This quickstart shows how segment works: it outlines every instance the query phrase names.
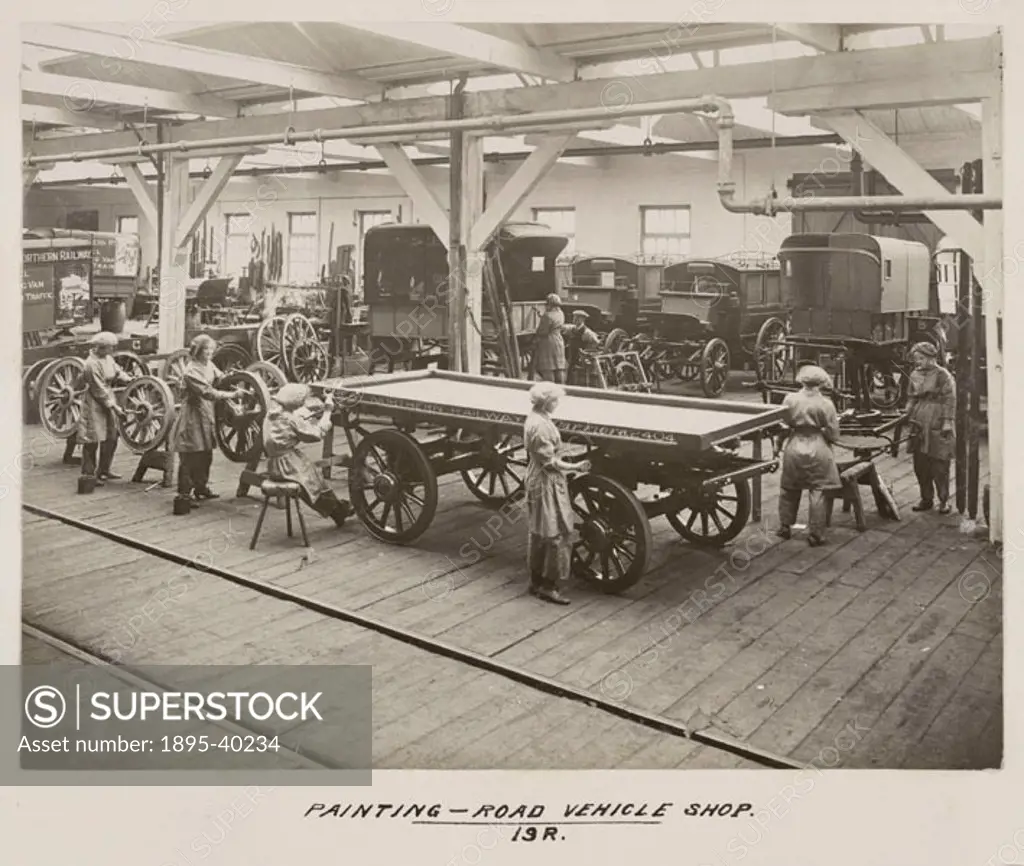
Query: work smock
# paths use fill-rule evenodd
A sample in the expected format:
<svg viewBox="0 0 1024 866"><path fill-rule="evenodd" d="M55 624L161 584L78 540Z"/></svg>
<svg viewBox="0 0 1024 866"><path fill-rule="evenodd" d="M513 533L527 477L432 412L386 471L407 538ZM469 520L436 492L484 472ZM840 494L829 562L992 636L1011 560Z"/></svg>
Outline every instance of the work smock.
<svg viewBox="0 0 1024 866"><path fill-rule="evenodd" d="M562 446L560 434L551 419L537 412L531 412L524 423L524 443L529 458L525 479L525 488L528 510L528 528L530 533L541 538L552 539L567 536L572 532L574 522L566 475L554 464Z"/></svg>
<svg viewBox="0 0 1024 866"><path fill-rule="evenodd" d="M787 489L827 489L842 486L831 444L839 438L839 420L834 405L822 394L802 391L787 395L782 405L786 412L786 422L791 431L783 451L781 487Z"/></svg>
<svg viewBox="0 0 1024 866"><path fill-rule="evenodd" d="M264 451L267 457L267 472L274 478L287 480L299 484L313 503L321 496L332 491L317 466L300 449L301 445L319 441L324 437L317 426L296 413L274 406L269 411L263 425L263 435Z"/></svg>
<svg viewBox="0 0 1024 866"><path fill-rule="evenodd" d="M180 453L190 453L212 451L216 446L214 400L229 393L216 390L214 386L223 374L212 362L201 363L193 359L185 368L181 379L183 397L171 432L171 449Z"/></svg>
<svg viewBox="0 0 1024 866"><path fill-rule="evenodd" d="M954 377L944 368L937 366L929 370L914 369L909 377L907 410L911 433L911 451L942 460L952 460L955 452L955 436L953 432L943 434L942 429L944 422L954 423L956 413L956 394Z"/></svg>
<svg viewBox="0 0 1024 866"><path fill-rule="evenodd" d="M540 318L535 334L534 356L533 365L537 371L545 371L564 370L566 366L566 357L563 333L565 325L565 318L563 312L559 309L545 311Z"/></svg>
<svg viewBox="0 0 1024 866"><path fill-rule="evenodd" d="M77 440L79 444L95 444L117 438L117 428L113 410L118 404L112 388L118 384L125 384L131 381L131 377L120 368L111 356L101 357L91 352L84 362L84 367L79 380L84 389L81 400L81 411L76 432Z"/></svg>

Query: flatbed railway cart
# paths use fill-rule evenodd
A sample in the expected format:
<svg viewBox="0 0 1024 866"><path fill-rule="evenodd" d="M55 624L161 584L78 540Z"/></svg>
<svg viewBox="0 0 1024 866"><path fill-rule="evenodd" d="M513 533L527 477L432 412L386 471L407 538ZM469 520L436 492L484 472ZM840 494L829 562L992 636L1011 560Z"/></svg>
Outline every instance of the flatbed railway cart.
<svg viewBox="0 0 1024 866"><path fill-rule="evenodd" d="M752 512L751 480L758 488L761 475L776 470L778 461L759 457L761 440L779 426L782 410L762 405L568 387L555 419L565 443L593 464L591 473L571 478L570 491L580 539L573 547L573 573L600 591L621 594L644 575L652 547L650 520L664 515L680 536L695 544L719 547L739 536ZM459 472L474 496L495 507L518 499L522 492L526 464L521 442L530 382L427 370L327 381L312 386L317 396L333 398L335 430L342 430L351 449L348 470L350 500L367 531L384 542L410 544L429 528L438 506L438 476ZM754 441L753 458L738 455L741 440ZM325 462L333 458L333 433L324 443Z"/></svg>
<svg viewBox="0 0 1024 866"><path fill-rule="evenodd" d="M771 362L758 365L758 384L766 402L780 402L785 393L800 389L795 380L796 371L806 362L820 365L832 374L835 386L833 398L839 411L849 408L859 411L899 409L905 402L910 360L909 349L923 339L935 343L943 358L945 350L939 316L931 308L931 262L927 246L906 240L851 233L795 234L784 240L778 253L782 268L782 293L792 304L789 327L784 335L759 340L758 353Z"/></svg>
<svg viewBox="0 0 1024 866"><path fill-rule="evenodd" d="M635 262L616 257L581 257L572 262L568 282L559 287L567 323L571 321L573 312L580 309L588 314L588 326L602 337L605 350L614 353L627 338L637 332L639 308L638 293L639 267Z"/></svg>
<svg viewBox="0 0 1024 866"><path fill-rule="evenodd" d="M723 394L730 370L763 363L757 351L757 345L785 333L787 312L782 296L778 267L773 262L708 259L693 259L668 266L663 273L659 311L644 311L650 336L634 341L633 348L640 350L640 343L650 344L649 356L654 367L652 378L660 381L677 378L685 382L698 380L705 397L716 398Z"/></svg>
<svg viewBox="0 0 1024 866"><path fill-rule="evenodd" d="M370 360L374 366L383 365L389 373L397 369L424 369L432 365L447 367L449 268L446 248L430 226L420 224L383 224L368 229L364 239L364 286L369 326ZM505 223L488 247L484 272L483 322L469 324L480 329L485 371L500 373L502 334L515 341L524 370L547 295L557 292L556 261L569 239L538 223Z"/></svg>

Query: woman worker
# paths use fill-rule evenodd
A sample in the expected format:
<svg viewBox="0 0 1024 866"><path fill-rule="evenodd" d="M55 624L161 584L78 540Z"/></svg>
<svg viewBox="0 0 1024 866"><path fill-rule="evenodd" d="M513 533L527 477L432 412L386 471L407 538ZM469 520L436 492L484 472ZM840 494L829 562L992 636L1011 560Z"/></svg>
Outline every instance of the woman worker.
<svg viewBox="0 0 1024 866"><path fill-rule="evenodd" d="M170 441L171 450L179 454L178 481L178 500L192 502L220 498L209 489L209 477L215 440L214 402L234 397L235 392L217 390L215 386L222 375L212 361L217 342L209 335L201 334L192 339L189 349L191 358L183 373L182 382L183 397L172 429ZM174 513L188 513L179 507Z"/></svg>
<svg viewBox="0 0 1024 866"><path fill-rule="evenodd" d="M824 491L842 486L832 448L839 436L839 419L833 403L821 392L822 388L831 387L831 379L826 371L816 365L806 365L798 371L796 378L803 390L787 395L783 403L790 432L783 453L779 500L780 527L777 533L782 539L789 539L796 519L803 490L808 492L809 526L808 545L818 546L824 542L826 518Z"/></svg>
<svg viewBox="0 0 1024 866"><path fill-rule="evenodd" d="M547 295L545 311L542 315L535 333L535 342L531 365L531 380L535 372L544 381L565 384L566 358L563 330L565 326L565 318L561 306L561 299L556 293Z"/></svg>
<svg viewBox="0 0 1024 866"><path fill-rule="evenodd" d="M82 445L81 476L95 478L96 484L102 486L106 480L121 478L110 469L117 445L118 433L116 418L123 417L124 412L117 403L112 389L116 385L130 383L131 377L118 366L111 355L118 341L114 334L104 331L92 337L90 354L86 358L80 380L84 387L81 403L81 413L75 435L76 442Z"/></svg>
<svg viewBox="0 0 1024 866"><path fill-rule="evenodd" d="M317 424L312 423L308 413L302 410L309 396L309 387L299 383L284 385L277 393L263 425L263 448L268 459L267 472L275 480L290 481L299 484L302 489L302 499L320 515L332 519L340 528L352 511L350 503L339 499L327 483L318 467L300 450L303 445L320 441L331 428L330 412L325 412Z"/></svg>
<svg viewBox="0 0 1024 866"><path fill-rule="evenodd" d="M590 464L586 461L574 464L561 458L561 437L551 417L564 393L561 387L554 383L542 382L530 389L532 409L524 423L524 441L528 456L525 486L528 522L528 542L527 555L530 574L530 593L550 603L565 605L570 603L563 591L568 581L571 557L571 540L574 519L569 497L566 473L570 471L585 473L590 471Z"/></svg>
<svg viewBox="0 0 1024 866"><path fill-rule="evenodd" d="M913 511L926 511L931 509L937 496L940 514L949 514L949 466L955 450L956 387L953 376L937 363L938 349L930 342L920 342L911 349L911 358L915 365L909 379L907 411L911 434L909 450L913 455L913 468L919 484L921 498Z"/></svg>
<svg viewBox="0 0 1024 866"><path fill-rule="evenodd" d="M569 384L598 387L598 383L593 366L592 358L586 354L596 352L600 349L600 341L596 333L588 327L588 314L582 310L575 310L572 315L572 325L568 332L567 347L567 372Z"/></svg>

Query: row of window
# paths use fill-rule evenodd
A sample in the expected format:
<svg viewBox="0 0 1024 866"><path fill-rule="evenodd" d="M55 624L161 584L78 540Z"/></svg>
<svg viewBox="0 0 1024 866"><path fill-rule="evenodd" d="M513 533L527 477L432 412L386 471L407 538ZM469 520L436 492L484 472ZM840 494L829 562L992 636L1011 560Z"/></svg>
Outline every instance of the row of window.
<svg viewBox="0 0 1024 866"><path fill-rule="evenodd" d="M649 256L688 256L690 252L690 207L644 206L640 208L640 243L642 254ZM318 279L318 218L315 212L288 213L288 222L285 281L294 284L312 283ZM227 214L225 218L223 254L219 257L224 275L244 274L252 257L251 249L253 226L250 214ZM537 207L533 209L533 220L549 226L552 230L567 236L570 241L562 255L569 257L575 255L576 208ZM383 211L362 211L358 213L359 243L368 228L392 220L391 210ZM139 222L136 216L120 216L117 221L117 232L139 234Z"/></svg>
<svg viewBox="0 0 1024 866"><path fill-rule="evenodd" d="M685 206L640 206L640 251L645 256L660 256L683 257L689 256L691 235L690 208ZM538 207L533 209L533 220L547 225L553 230L569 237L570 241L563 254L566 258L575 255L576 213L575 208Z"/></svg>

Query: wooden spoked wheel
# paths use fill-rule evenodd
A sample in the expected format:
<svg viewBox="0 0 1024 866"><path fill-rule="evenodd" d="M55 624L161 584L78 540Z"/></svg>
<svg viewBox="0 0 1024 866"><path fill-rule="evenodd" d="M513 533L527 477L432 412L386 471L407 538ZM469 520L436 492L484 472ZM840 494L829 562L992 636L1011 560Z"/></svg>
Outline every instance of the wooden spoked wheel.
<svg viewBox="0 0 1024 866"><path fill-rule="evenodd" d="M636 584L645 573L653 542L649 523L643 507L631 491L617 481L600 475L582 475L569 481L569 491L580 539L572 547L572 572L602 592L612 594L621 593Z"/></svg>
<svg viewBox="0 0 1024 866"><path fill-rule="evenodd" d="M307 384L322 381L327 378L330 368L330 360L326 349L316 340L302 340L291 347L288 366L295 381Z"/></svg>
<svg viewBox="0 0 1024 866"><path fill-rule="evenodd" d="M891 410L903 405L906 400L909 383L909 377L906 372L894 363L876 365L866 364L862 369L862 374L866 379L869 401L872 408L884 411Z"/></svg>
<svg viewBox="0 0 1024 866"><path fill-rule="evenodd" d="M606 335L603 349L605 353L615 353L629 340L629 336L628 332L621 328L615 328Z"/></svg>
<svg viewBox="0 0 1024 866"><path fill-rule="evenodd" d="M751 495L747 480L739 480L725 487L711 491L687 491L679 493L687 504L676 512L666 514L668 521L679 535L696 546L721 547L738 536L748 521L751 509Z"/></svg>
<svg viewBox="0 0 1024 866"><path fill-rule="evenodd" d="M135 453L141 454L159 447L166 439L175 418L175 398L169 385L161 379L147 375L135 379L121 391L119 401L125 413L123 418L118 418L118 427L121 437L129 449Z"/></svg>
<svg viewBox="0 0 1024 866"><path fill-rule="evenodd" d="M251 355L246 348L236 343L227 343L218 346L211 359L214 364L223 374L235 370L245 370L252 361Z"/></svg>
<svg viewBox="0 0 1024 866"><path fill-rule="evenodd" d="M759 384L767 384L779 382L784 378L790 358L791 352L785 344L785 339L788 333L787 324L779 318L773 317L765 321L760 328L756 337L753 354L756 379Z"/></svg>
<svg viewBox="0 0 1024 866"><path fill-rule="evenodd" d="M316 329L307 317L297 312L286 317L281 327L282 361L280 365L291 379L296 379L296 372L291 366L291 360L296 348L306 343L314 343L319 344L319 338Z"/></svg>
<svg viewBox="0 0 1024 866"><path fill-rule="evenodd" d="M353 452L349 476L349 497L357 515L370 534L382 541L398 544L410 543L427 530L436 512L438 496L436 475L428 459L414 438L395 429L383 429L371 433L360 441Z"/></svg>
<svg viewBox="0 0 1024 866"><path fill-rule="evenodd" d="M272 363L260 361L256 361L245 367L246 371L260 378L264 383L272 397L281 387L288 384L288 379L282 370Z"/></svg>
<svg viewBox="0 0 1024 866"><path fill-rule="evenodd" d="M226 458L233 462L244 463L258 458L262 451L262 427L270 402L270 394L262 378L245 370L236 370L225 375L218 383L218 390L238 391L234 398L215 402L215 434L219 448Z"/></svg>
<svg viewBox="0 0 1024 866"><path fill-rule="evenodd" d="M26 423L34 423L39 420L38 407L38 389L39 381L44 370L53 362L53 358L48 358L37 361L24 370L22 379L24 400L23 409L23 418Z"/></svg>
<svg viewBox="0 0 1024 866"><path fill-rule="evenodd" d="M725 389L730 369L730 354L728 346L723 339L715 337L711 339L705 346L700 359L700 381L702 390L706 397L711 398L719 397Z"/></svg>
<svg viewBox="0 0 1024 866"><path fill-rule="evenodd" d="M480 456L483 465L477 468L461 471L461 477L472 494L484 503L493 506L498 506L522 494L525 482L525 475L528 462L521 436L504 435L496 442L485 442Z"/></svg>
<svg viewBox="0 0 1024 866"><path fill-rule="evenodd" d="M286 316L276 316L262 322L256 333L256 348L258 359L264 362L271 363L281 369L287 374L286 364L288 360L284 357L283 348L283 330Z"/></svg>
<svg viewBox="0 0 1024 866"><path fill-rule="evenodd" d="M150 371L148 365L134 352L125 350L125 351L114 352L113 359L125 373L133 378L137 378L150 375Z"/></svg>
<svg viewBox="0 0 1024 866"><path fill-rule="evenodd" d="M190 353L188 349L182 349L174 352L164 360L159 373L159 378L168 383L178 402L184 397L182 392L184 372L190 360Z"/></svg>
<svg viewBox="0 0 1024 866"><path fill-rule="evenodd" d="M674 369L677 376L682 382L691 382L698 378L701 372L701 368L699 363L687 361L682 361L675 364Z"/></svg>
<svg viewBox="0 0 1024 866"><path fill-rule="evenodd" d="M38 413L44 430L54 438L65 439L71 436L76 430L81 413L80 392L76 390L77 382L84 369L84 362L78 357L66 357L53 362L43 370L38 383Z"/></svg>

